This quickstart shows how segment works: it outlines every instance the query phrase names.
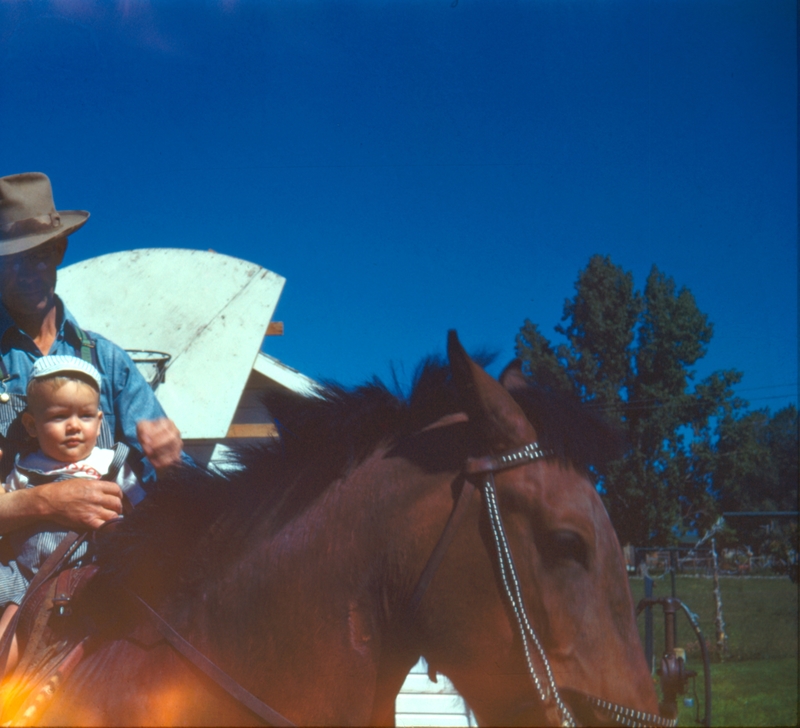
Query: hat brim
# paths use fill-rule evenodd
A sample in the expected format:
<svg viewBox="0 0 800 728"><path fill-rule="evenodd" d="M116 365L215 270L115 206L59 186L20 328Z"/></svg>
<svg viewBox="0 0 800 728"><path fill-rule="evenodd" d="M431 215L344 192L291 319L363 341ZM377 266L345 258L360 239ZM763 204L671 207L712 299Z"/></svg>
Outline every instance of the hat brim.
<svg viewBox="0 0 800 728"><path fill-rule="evenodd" d="M77 230L85 224L89 217L89 212L78 210L70 210L68 211L58 211L61 223L58 227L44 232L8 240L0 241L0 257L18 254L37 247L51 240L69 235Z"/></svg>

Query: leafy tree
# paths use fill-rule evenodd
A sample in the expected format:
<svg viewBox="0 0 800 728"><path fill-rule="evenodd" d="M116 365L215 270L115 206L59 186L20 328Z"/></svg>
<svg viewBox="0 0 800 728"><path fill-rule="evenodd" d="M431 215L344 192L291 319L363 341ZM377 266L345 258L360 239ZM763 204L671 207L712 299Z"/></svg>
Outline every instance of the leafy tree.
<svg viewBox="0 0 800 728"><path fill-rule="evenodd" d="M729 415L721 420L718 427L717 456L714 481L723 511L739 511L776 510L776 505L770 496L778 490L778 474L768 440L770 420L768 411L760 410L737 416Z"/></svg>
<svg viewBox="0 0 800 728"><path fill-rule="evenodd" d="M795 405L789 405L771 416L768 410L761 410L723 417L717 428L717 459L715 464L714 485L723 511L796 511L798 503L798 413ZM758 554L774 557L777 566L781 564L787 570L792 560L791 552L797 553L797 521L784 518L731 518L739 540L753 547Z"/></svg>
<svg viewBox="0 0 800 728"><path fill-rule="evenodd" d="M554 347L532 322L526 321L516 339L516 351L527 377L544 386L566 391L603 412L626 430L631 447L624 458L611 462L598 475L607 507L622 542L664 544L673 543L682 530L707 528L719 512L712 485L716 472L714 421L738 411L744 403L734 397L731 387L742 378L736 370L716 372L694 386L695 373L692 368L705 354L714 330L706 315L700 311L689 289L676 287L675 281L653 266L643 292L636 292L632 275L613 263L609 257L595 255L578 275L574 297L565 302L561 324L554 329L567 340Z"/></svg>
<svg viewBox="0 0 800 728"><path fill-rule="evenodd" d="M800 479L800 466L798 454L800 439L798 431L798 410L794 405L790 405L778 411L771 419L767 429L767 440L772 453L774 465L777 474L776 489L770 496L779 510L797 510L798 502L798 483Z"/></svg>

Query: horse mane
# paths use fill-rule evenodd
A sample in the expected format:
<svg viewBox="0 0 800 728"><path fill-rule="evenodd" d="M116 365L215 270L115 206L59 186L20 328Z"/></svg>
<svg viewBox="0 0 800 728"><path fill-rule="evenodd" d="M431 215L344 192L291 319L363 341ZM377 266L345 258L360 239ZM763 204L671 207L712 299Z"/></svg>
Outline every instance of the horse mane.
<svg viewBox="0 0 800 728"><path fill-rule="evenodd" d="M428 358L418 368L409 394L393 391L376 378L366 384L349 390L335 384L326 384L321 397L301 397L292 393L270 393L264 403L278 426L280 438L262 445L240 448L236 453L237 470L222 472L184 466L159 479L148 497L109 535L98 543L99 584L124 581L133 585L144 598L155 601L178 588L188 589L216 572L222 576L246 534L256 527L276 531L305 510L326 488L364 460L381 445L409 441L426 426L462 410L448 364L438 358ZM556 456L587 472L619 453L620 440L609 426L569 397L533 385L511 393L536 429L542 446L553 450ZM467 453L446 448L450 460L437 466L458 468ZM481 447L474 437L460 438L471 451ZM485 365L486 356L476 359Z"/></svg>

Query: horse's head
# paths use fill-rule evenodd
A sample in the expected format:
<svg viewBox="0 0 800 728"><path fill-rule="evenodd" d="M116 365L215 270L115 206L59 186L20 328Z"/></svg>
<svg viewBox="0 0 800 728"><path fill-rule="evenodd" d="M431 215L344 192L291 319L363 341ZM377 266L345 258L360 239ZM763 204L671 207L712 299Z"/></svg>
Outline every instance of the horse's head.
<svg viewBox="0 0 800 728"><path fill-rule="evenodd" d="M539 440L535 429L509 390L522 384L512 373L502 386L474 363L451 333L448 350L453 376L471 432L467 479L476 485L464 516L415 613L413 628L417 647L433 670L446 674L469 703L481 724L558 725L573 718L579 724L613 724L613 711L598 706L598 700L640 713L639 724L657 723L658 705L653 683L641 649L621 550L599 495L586 473L565 459L530 449L524 454L523 447ZM429 553L465 480L443 482L438 511L428 510L429 533L420 537ZM503 551L503 532L514 563L513 571L498 555L498 541ZM501 524L489 516L493 491L496 495ZM519 452L509 468L500 455Z"/></svg>

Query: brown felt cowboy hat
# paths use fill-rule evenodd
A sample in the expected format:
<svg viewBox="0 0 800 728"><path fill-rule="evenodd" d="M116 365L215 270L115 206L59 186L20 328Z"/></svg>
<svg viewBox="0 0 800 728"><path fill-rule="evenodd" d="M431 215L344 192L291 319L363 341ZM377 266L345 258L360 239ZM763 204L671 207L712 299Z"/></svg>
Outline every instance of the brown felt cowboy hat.
<svg viewBox="0 0 800 728"><path fill-rule="evenodd" d="M50 179L39 171L0 177L0 256L17 254L39 246L53 239L69 235L83 225L89 217L89 212L77 210L56 211L53 198Z"/></svg>

